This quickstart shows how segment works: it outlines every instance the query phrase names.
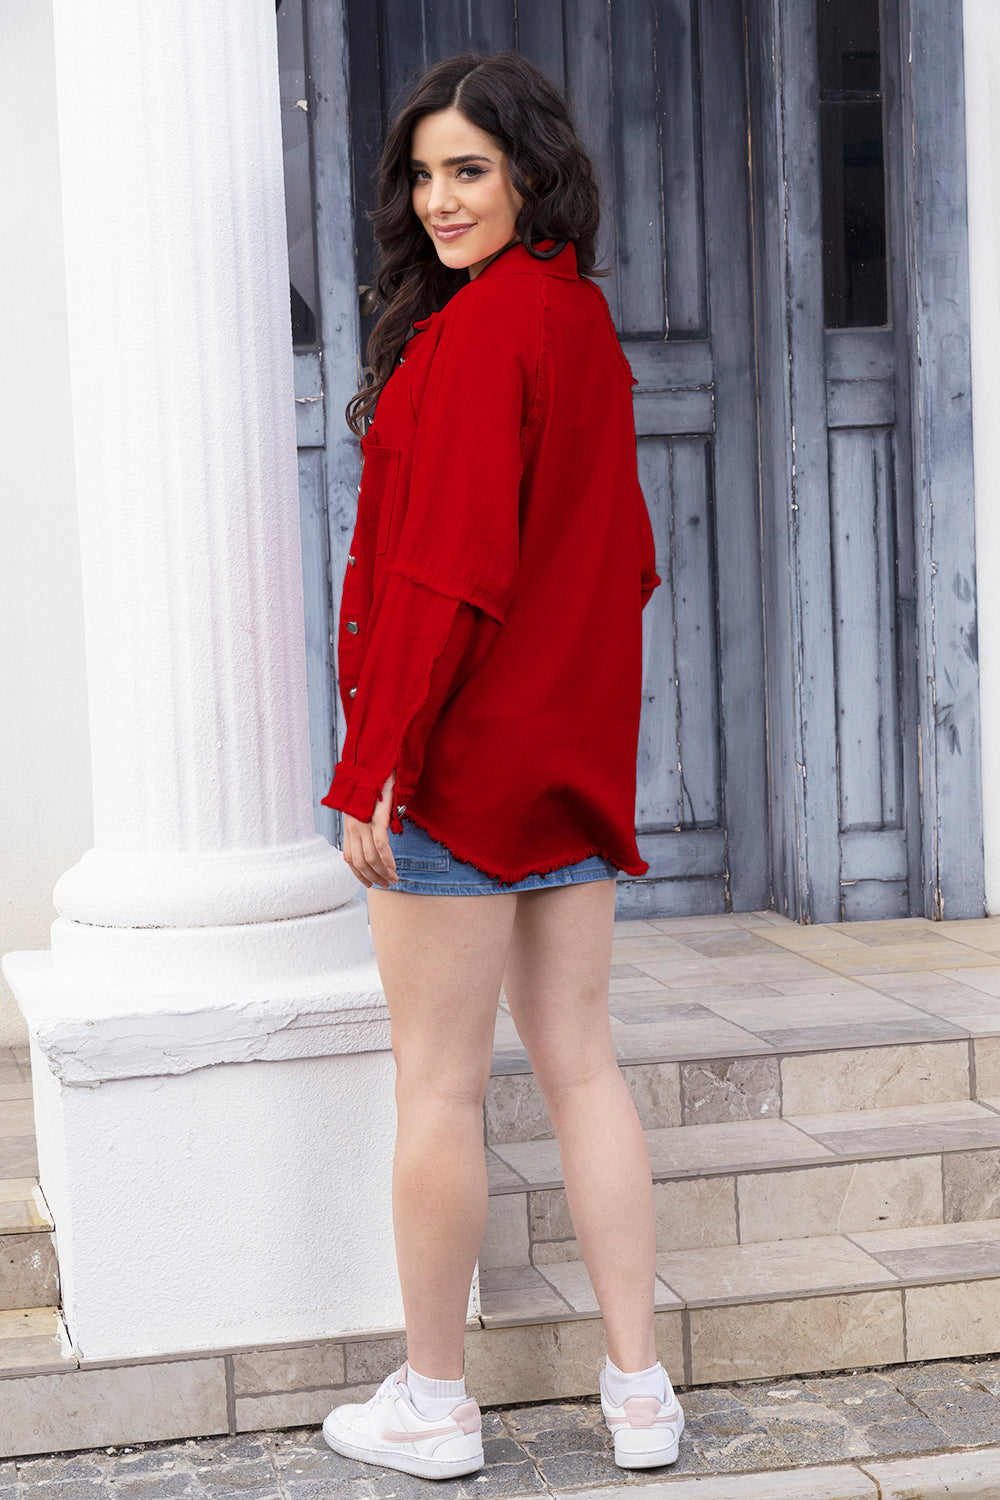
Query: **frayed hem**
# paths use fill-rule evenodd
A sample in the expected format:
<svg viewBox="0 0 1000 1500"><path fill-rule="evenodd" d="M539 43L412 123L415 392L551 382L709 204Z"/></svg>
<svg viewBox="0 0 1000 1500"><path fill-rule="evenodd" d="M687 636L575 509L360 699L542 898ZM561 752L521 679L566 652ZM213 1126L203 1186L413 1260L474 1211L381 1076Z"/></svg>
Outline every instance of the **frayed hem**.
<svg viewBox="0 0 1000 1500"><path fill-rule="evenodd" d="M602 858L624 874L634 876L644 875L649 868L648 863L640 861L622 865L605 847L593 845L570 858L559 858L550 863L542 865L536 864L517 873L484 864L479 856L466 849L450 837L443 837L428 826L422 817L408 808L405 815L412 823L448 849L455 859L470 865L488 878L496 881L501 885L513 885L534 875L543 877L592 857Z"/></svg>

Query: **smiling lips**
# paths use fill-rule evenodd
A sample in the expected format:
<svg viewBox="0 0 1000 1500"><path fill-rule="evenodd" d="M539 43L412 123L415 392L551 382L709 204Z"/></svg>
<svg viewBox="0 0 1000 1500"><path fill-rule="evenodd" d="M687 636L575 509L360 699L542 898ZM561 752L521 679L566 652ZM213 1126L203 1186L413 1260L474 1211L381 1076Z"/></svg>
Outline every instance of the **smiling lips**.
<svg viewBox="0 0 1000 1500"><path fill-rule="evenodd" d="M438 239L443 240L447 242L459 238L464 232L476 226L472 224L464 224L460 225L432 225L433 232Z"/></svg>

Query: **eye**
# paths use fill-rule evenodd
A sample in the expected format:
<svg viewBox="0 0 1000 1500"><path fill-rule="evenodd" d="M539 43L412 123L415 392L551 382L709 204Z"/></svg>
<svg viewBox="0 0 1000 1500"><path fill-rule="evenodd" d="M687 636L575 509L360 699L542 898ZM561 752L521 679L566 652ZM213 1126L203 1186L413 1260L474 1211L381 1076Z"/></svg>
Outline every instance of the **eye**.
<svg viewBox="0 0 1000 1500"><path fill-rule="evenodd" d="M458 175L471 174L471 178L474 179L482 175L485 169L472 165L468 165L461 168Z"/></svg>
<svg viewBox="0 0 1000 1500"><path fill-rule="evenodd" d="M428 179L429 174L424 169L415 169L409 173L411 183L416 183Z"/></svg>

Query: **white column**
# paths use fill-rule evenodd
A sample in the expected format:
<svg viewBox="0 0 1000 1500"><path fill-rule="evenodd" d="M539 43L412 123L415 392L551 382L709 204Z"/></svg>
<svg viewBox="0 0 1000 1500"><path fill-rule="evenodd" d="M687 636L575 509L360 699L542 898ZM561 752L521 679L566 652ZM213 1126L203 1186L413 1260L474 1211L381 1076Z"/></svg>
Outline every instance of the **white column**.
<svg viewBox="0 0 1000 1500"><path fill-rule="evenodd" d="M980 682L986 908L990 914L1000 913L1000 594L994 582L1000 573L1000 432L995 415L1000 407L1000 372L995 355L1000 339L1000 13L994 0L964 0L963 14L965 62L973 413Z"/></svg>
<svg viewBox="0 0 1000 1500"><path fill-rule="evenodd" d="M66 1320L78 1351L90 1358L312 1338L402 1322L392 1260L388 1186L393 1114L387 1019L357 884L338 853L314 830L311 803L291 349L273 0L93 0L53 0L72 390L94 784L95 846L57 882L51 953L9 955L4 967L31 1030L41 1180L55 1219Z"/></svg>

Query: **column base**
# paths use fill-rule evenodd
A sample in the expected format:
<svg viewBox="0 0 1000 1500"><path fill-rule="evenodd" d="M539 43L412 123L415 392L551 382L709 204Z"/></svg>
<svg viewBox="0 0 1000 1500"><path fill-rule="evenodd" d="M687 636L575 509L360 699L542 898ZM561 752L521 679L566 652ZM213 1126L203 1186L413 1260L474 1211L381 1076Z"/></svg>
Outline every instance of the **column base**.
<svg viewBox="0 0 1000 1500"><path fill-rule="evenodd" d="M390 1185L395 1116L388 1016L370 947L363 902L333 912L254 928L79 932L75 923L54 923L52 953L10 953L3 968L29 1025L40 1180L54 1220L65 1319L78 1358L147 1357L228 1346L319 1339L403 1322L391 1227Z"/></svg>

